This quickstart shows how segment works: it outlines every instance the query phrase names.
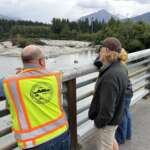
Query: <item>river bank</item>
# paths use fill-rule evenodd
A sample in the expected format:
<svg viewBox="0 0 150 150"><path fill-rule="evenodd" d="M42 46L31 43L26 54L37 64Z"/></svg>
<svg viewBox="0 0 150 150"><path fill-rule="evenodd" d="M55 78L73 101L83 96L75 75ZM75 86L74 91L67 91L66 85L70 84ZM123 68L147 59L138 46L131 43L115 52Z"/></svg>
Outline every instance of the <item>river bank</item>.
<svg viewBox="0 0 150 150"><path fill-rule="evenodd" d="M49 58L56 57L62 55L77 53L89 51L95 51L95 49L90 42L75 41L61 40L48 40L42 39L40 40L47 44L39 47L43 48L46 54ZM10 41L6 41L4 42L0 42L0 55L2 56L19 57L21 52L22 48L18 48L17 46L12 46L12 43Z"/></svg>

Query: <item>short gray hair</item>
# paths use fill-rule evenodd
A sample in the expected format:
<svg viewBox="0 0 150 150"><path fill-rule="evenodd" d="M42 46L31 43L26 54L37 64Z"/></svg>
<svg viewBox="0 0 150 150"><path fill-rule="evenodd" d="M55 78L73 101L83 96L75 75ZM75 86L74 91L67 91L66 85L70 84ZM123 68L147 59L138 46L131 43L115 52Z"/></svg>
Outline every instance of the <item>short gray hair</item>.
<svg viewBox="0 0 150 150"><path fill-rule="evenodd" d="M26 47L25 47L22 52L21 55L21 56L23 63L27 63L33 61L31 60L35 60L39 59L42 54L42 51L41 50L38 46L30 45Z"/></svg>

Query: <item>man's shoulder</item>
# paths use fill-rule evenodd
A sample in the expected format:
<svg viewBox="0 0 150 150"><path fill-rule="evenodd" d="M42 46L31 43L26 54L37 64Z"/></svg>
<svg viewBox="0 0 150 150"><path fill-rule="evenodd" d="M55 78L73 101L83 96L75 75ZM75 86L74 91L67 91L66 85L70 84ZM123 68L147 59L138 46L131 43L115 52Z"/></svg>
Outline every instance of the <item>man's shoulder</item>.
<svg viewBox="0 0 150 150"><path fill-rule="evenodd" d="M54 70L45 69L45 71L49 74L60 75L62 77L64 73L62 73L64 72L60 70L56 71L58 70L52 71Z"/></svg>
<svg viewBox="0 0 150 150"><path fill-rule="evenodd" d="M11 75L5 78L3 78L2 82L8 81L16 79L17 75Z"/></svg>

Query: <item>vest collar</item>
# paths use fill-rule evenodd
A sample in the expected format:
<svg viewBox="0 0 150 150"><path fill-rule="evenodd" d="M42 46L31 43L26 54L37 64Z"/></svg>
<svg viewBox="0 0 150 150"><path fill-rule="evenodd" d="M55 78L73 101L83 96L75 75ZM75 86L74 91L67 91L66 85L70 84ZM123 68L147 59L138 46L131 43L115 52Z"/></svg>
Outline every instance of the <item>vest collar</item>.
<svg viewBox="0 0 150 150"><path fill-rule="evenodd" d="M22 73L33 71L39 70L43 70L46 69L39 66L35 65L32 65L28 66L24 66L23 70L19 72Z"/></svg>

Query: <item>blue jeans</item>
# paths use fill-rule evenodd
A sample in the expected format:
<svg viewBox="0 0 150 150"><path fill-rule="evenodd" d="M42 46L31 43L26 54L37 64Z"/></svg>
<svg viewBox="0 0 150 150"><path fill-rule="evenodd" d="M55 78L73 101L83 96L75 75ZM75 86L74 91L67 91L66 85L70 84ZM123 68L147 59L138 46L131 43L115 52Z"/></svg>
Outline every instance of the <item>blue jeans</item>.
<svg viewBox="0 0 150 150"><path fill-rule="evenodd" d="M38 146L31 148L25 150L70 150L70 143L71 139L70 141L70 136L68 132L67 132L63 134L58 137L56 137L56 138L49 141Z"/></svg>
<svg viewBox="0 0 150 150"><path fill-rule="evenodd" d="M122 120L118 127L116 131L116 136L115 134L116 139L119 144L124 144L126 139L131 139L132 133L132 127L131 118L131 114L129 109L131 100L131 97L130 96L126 96L124 100L125 100L124 112Z"/></svg>

